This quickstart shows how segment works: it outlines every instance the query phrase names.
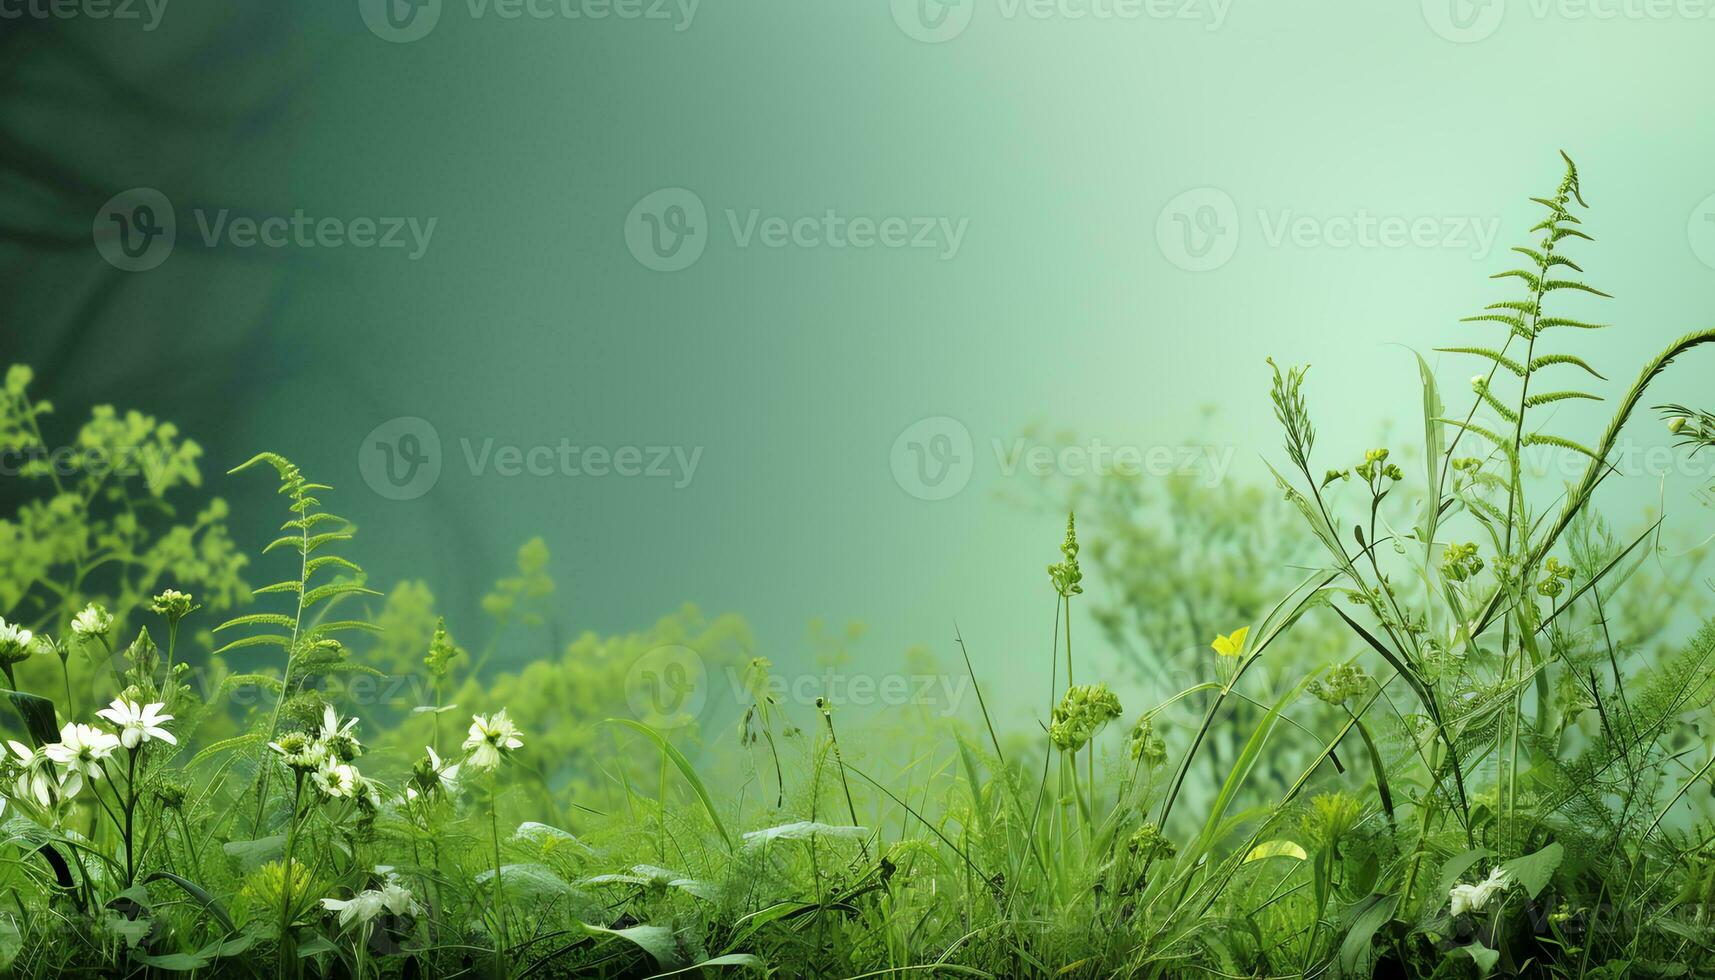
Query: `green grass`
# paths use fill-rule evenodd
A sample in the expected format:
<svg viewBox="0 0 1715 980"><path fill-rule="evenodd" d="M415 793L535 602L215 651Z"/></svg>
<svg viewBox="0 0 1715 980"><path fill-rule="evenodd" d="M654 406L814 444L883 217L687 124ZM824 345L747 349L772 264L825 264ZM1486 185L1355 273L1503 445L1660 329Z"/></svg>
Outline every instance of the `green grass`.
<svg viewBox="0 0 1715 980"><path fill-rule="evenodd" d="M1232 488L1219 498L1127 480L1080 485L1042 596L1054 601L1050 644L1005 671L1049 686L1033 718L991 716L994 664L956 644L973 698L956 720L900 708L878 725L778 697L741 621L682 610L635 634L548 646L516 672L488 667L495 649L540 643L554 606L545 545L531 541L483 604L492 621L475 653L460 647L422 582L371 589L351 524L328 509L333 493L275 454L235 469L274 473L285 512L278 539L248 558L228 533L226 504L200 498L199 449L166 423L98 408L76 435L75 465L25 467L38 495L0 525L0 651L15 716L0 791L0 961L18 975L603 976L1695 976L1715 948L1715 851L1708 714L1715 697L1715 625L1684 637L1675 625L1700 605L1692 558L1666 556L1659 521L1622 536L1595 509L1618 439L1659 374L1715 337L1688 333L1616 391L1610 423L1590 440L1546 428L1560 402L1593 399L1603 376L1574 352L1600 294L1568 252L1588 244L1579 176L1570 159L1501 295L1448 351L1482 370L1456 405L1420 356L1422 427L1415 445L1318 458L1309 369L1273 366L1272 402L1285 439L1272 488ZM741 680L737 729L649 725L625 711L628 676L660 651L682 649ZM0 442L26 453L52 445L27 369L12 369L0 405ZM1120 703L1121 675L1187 667L1197 679L1147 705ZM1563 489L1536 486L1522 461L1532 448L1580 456L1584 474ZM1658 411L1682 444L1715 447L1715 415L1674 404ZM1073 624L1091 621L1121 661L1099 662ZM140 445L147 465L113 472L102 455Z"/></svg>

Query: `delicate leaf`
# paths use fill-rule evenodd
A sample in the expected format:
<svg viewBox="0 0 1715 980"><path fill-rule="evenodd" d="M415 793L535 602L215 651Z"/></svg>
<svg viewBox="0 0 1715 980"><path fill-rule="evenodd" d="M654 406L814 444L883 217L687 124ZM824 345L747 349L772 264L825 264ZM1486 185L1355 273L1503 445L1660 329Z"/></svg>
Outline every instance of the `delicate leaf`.
<svg viewBox="0 0 1715 980"><path fill-rule="evenodd" d="M1250 850L1244 858L1244 863L1248 863L1275 857L1288 857L1301 861L1308 859L1308 855L1304 849L1296 843L1288 840L1275 840L1258 845Z"/></svg>

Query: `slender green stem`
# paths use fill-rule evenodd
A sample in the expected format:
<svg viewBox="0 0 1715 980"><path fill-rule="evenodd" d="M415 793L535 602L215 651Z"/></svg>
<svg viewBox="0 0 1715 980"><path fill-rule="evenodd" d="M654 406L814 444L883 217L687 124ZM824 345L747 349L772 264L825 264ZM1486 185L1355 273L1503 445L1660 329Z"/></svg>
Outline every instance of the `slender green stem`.
<svg viewBox="0 0 1715 980"><path fill-rule="evenodd" d="M499 932L496 938L496 951L498 964L503 973L509 972L507 953L509 947L507 909L503 893L502 856L498 818L498 805L500 789L498 766L492 775L490 812L495 874L495 898L499 924Z"/></svg>
<svg viewBox="0 0 1715 980"><path fill-rule="evenodd" d="M304 778L303 772L294 769L295 781L292 808L287 825L281 892L282 896L279 926L279 975L283 977L295 973L296 959L290 936L292 900L292 888L294 880L294 857Z"/></svg>

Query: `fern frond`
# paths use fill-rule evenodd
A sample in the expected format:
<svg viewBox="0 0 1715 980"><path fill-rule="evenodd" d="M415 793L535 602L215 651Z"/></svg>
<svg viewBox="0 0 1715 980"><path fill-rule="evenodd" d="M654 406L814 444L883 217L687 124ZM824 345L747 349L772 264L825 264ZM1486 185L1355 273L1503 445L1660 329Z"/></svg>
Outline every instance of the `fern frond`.
<svg viewBox="0 0 1715 980"><path fill-rule="evenodd" d="M243 463L227 471L227 475L234 475L245 471L260 463L267 463L276 470L282 482L301 481L301 477L298 473L297 467L280 455L270 452L264 452L255 455Z"/></svg>
<svg viewBox="0 0 1715 980"><path fill-rule="evenodd" d="M1478 389L1478 394L1482 401L1509 423L1518 424L1520 417L1517 412L1498 399L1486 385Z"/></svg>
<svg viewBox="0 0 1715 980"><path fill-rule="evenodd" d="M1512 451L1510 442L1486 427L1458 419L1446 418L1436 420L1442 423L1454 426L1483 438L1493 444L1510 457Z"/></svg>
<svg viewBox="0 0 1715 980"><path fill-rule="evenodd" d="M1543 284L1543 292L1549 292L1567 290L1581 291L1605 298L1612 298L1611 294L1606 293L1585 283L1571 280L1549 280Z"/></svg>
<svg viewBox="0 0 1715 980"><path fill-rule="evenodd" d="M1571 440L1549 434L1539 432L1525 435L1522 443L1527 446L1540 445L1550 446L1576 452L1592 459L1597 459L1595 451Z"/></svg>
<svg viewBox="0 0 1715 980"><path fill-rule="evenodd" d="M1521 317L1497 314L1481 314L1462 318L1460 322L1481 322L1485 321L1502 323L1509 326L1511 334L1528 340L1531 334Z"/></svg>
<svg viewBox="0 0 1715 980"><path fill-rule="evenodd" d="M355 535L351 530L336 532L328 532L308 537L303 543L303 550L307 553L312 553L328 543L339 541L351 540Z"/></svg>
<svg viewBox="0 0 1715 980"><path fill-rule="evenodd" d="M316 512L305 517L284 522L281 526L281 530L304 530L312 528L329 521L343 521L342 517L326 512Z"/></svg>
<svg viewBox="0 0 1715 980"><path fill-rule="evenodd" d="M254 634L228 643L213 651L213 655L218 656L230 651L265 645L274 646L284 649L289 649L291 645L290 637L277 634Z"/></svg>
<svg viewBox="0 0 1715 980"><path fill-rule="evenodd" d="M312 558L306 563L305 569L306 577L313 575L325 567L336 566L358 574L363 574L363 569L353 562L340 556L332 555L325 555Z"/></svg>
<svg viewBox="0 0 1715 980"><path fill-rule="evenodd" d="M1513 246L1511 250L1531 258L1540 268L1544 269L1562 266L1580 272L1584 271L1580 266L1568 257L1555 253L1544 254L1536 249L1525 246Z"/></svg>
<svg viewBox="0 0 1715 980"><path fill-rule="evenodd" d="M300 592L302 587L300 582L296 580L289 580L270 584L252 590L252 595L261 595L288 592Z"/></svg>
<svg viewBox="0 0 1715 980"><path fill-rule="evenodd" d="M261 549L261 554L266 555L280 548L290 547L296 549L300 547L303 539L300 535L287 535L272 540Z"/></svg>
<svg viewBox="0 0 1715 980"><path fill-rule="evenodd" d="M1539 304L1530 301L1509 300L1511 301L1499 301L1486 305L1485 310L1511 310L1528 315L1535 315L1539 309Z"/></svg>
<svg viewBox="0 0 1715 980"><path fill-rule="evenodd" d="M264 743L267 739L260 733L252 732L226 739L209 745L197 753L187 765L186 769L195 769L203 762L223 752L251 745L258 745Z"/></svg>
<svg viewBox="0 0 1715 980"><path fill-rule="evenodd" d="M1590 330L1607 328L1608 324L1599 324L1559 317L1547 317L1537 321L1538 330L1554 327L1565 327Z"/></svg>
<svg viewBox="0 0 1715 980"><path fill-rule="evenodd" d="M1524 404L1527 409L1566 400L1581 399L1599 401L1603 400L1600 396L1578 391L1567 390L1541 393L1527 397Z"/></svg>
<svg viewBox="0 0 1715 980"><path fill-rule="evenodd" d="M1541 291L1543 284L1543 280L1535 274L1521 269L1513 269L1491 275L1490 279L1517 278L1524 280L1533 292Z"/></svg>
<svg viewBox="0 0 1715 980"><path fill-rule="evenodd" d="M276 693L281 689L281 681L272 675L251 673L229 675L221 683L211 700L217 700L239 687L250 686L260 687Z"/></svg>
<svg viewBox="0 0 1715 980"><path fill-rule="evenodd" d="M1529 368L1533 372L1549 366L1564 364L1579 367L1598 379L1603 380L1608 380L1581 358L1574 355L1557 353L1536 356L1530 361Z"/></svg>
<svg viewBox="0 0 1715 980"><path fill-rule="evenodd" d="M312 635L317 636L327 635L338 632L363 631L361 632L380 633L384 631L381 627L363 620L345 620L319 624L310 631Z"/></svg>
<svg viewBox="0 0 1715 980"><path fill-rule="evenodd" d="M335 582L309 590L304 594L303 605L307 608L335 596L357 594L381 597L383 594L357 583L349 582Z"/></svg>
<svg viewBox="0 0 1715 980"><path fill-rule="evenodd" d="M296 624L292 618L282 614L272 613L253 613L232 618L214 627L211 632L216 633L232 628L249 625L270 625L279 626L289 629L293 628Z"/></svg>
<svg viewBox="0 0 1715 980"><path fill-rule="evenodd" d="M1438 352L1470 354L1484 358L1506 369L1515 375L1522 378L1526 373L1525 367L1515 360L1499 351L1487 348L1473 347L1446 347L1434 349Z"/></svg>

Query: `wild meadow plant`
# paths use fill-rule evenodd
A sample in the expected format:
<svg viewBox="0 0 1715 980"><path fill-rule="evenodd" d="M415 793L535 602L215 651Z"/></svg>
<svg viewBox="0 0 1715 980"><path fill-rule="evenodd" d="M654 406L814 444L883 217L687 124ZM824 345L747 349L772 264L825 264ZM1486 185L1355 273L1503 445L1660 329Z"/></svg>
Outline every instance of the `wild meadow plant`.
<svg viewBox="0 0 1715 980"><path fill-rule="evenodd" d="M1467 408L1451 410L1421 357L1422 446L1319 459L1308 368L1273 366L1272 402L1285 439L1274 491L1302 526L1275 539L1299 548L1294 580L1269 598L1250 580L1278 581L1279 550L1233 528L1263 510L1256 492L1235 488L1237 507L1171 495L1166 506L1219 539L1205 574L1180 560L1163 592L1124 559L1177 550L1142 526L1116 527L1087 579L1081 538L1146 506L1138 491L1104 485L1067 524L1043 594L1056 604L1039 719L997 718L977 677L996 668L955 642L976 701L961 720L869 730L840 721L831 696L803 705L779 694L741 623L681 612L626 638L582 637L513 671L487 666L501 646L524 642L552 616L546 545L532 541L483 605L497 625L473 656L457 643L421 582L380 593L352 557L356 528L322 504L332 491L270 453L233 470L272 469L288 515L256 566L286 565L278 582L242 590L223 505L177 525L173 493L201 484L193 446L153 420L98 410L80 446L152 441L169 465L104 473L90 454L29 471L46 496L0 524L0 660L15 715L0 772L0 966L22 975L477 976L1487 976L1700 976L1715 944L1715 825L1709 815L1715 626L1678 640L1670 627L1693 568L1659 580L1661 520L1620 538L1594 508L1623 428L1669 363L1715 339L1715 330L1686 335L1647 363L1594 440L1546 429L1559 403L1592 400L1602 374L1561 340L1599 326L1574 304L1602 299L1568 251L1587 240L1579 175L1569 159L1518 266L1496 277L1519 288L1470 319L1498 338L1445 349L1480 364ZM668 729L618 714L626 671L651 649L687 645L732 673L736 720ZM1073 639L1081 615L1112 638L1134 631L1128 662L1160 672L1190 630L1202 677L1138 711ZM45 447L27 371L11 371L0 408L0 442ZM1520 460L1532 447L1577 455L1584 473L1546 503ZM1715 447L1715 414L1678 404L1657 406L1673 438L1695 451ZM353 693L391 672L425 681L402 706ZM1101 576L1131 576L1103 598Z"/></svg>

